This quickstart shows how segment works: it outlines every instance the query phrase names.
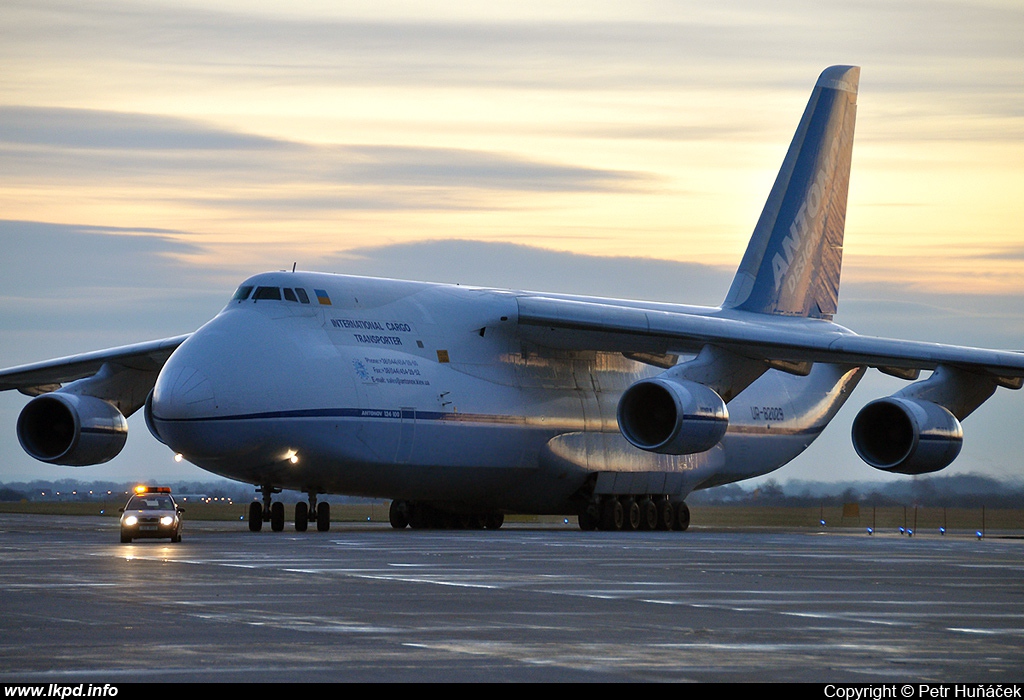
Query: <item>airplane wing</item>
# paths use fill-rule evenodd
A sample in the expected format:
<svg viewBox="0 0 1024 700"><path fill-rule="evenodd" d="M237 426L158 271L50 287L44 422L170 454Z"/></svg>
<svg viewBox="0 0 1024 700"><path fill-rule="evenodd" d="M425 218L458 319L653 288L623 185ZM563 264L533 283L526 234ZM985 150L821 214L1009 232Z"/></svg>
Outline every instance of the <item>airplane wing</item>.
<svg viewBox="0 0 1024 700"><path fill-rule="evenodd" d="M0 371L0 391L16 389L30 397L57 390L63 385L78 380L93 383L88 394L122 404L120 397L129 394L144 397L152 387L160 368L177 347L190 336L185 335L149 341L13 367ZM131 399L124 402L129 413L135 409L128 407L138 401ZM118 383L110 380L115 376L119 377ZM96 386L102 376L103 386Z"/></svg>
<svg viewBox="0 0 1024 700"><path fill-rule="evenodd" d="M910 379L912 370L933 370L945 366L987 376L998 385L1019 390L1024 383L1024 353L862 336L827 321L756 314L705 315L539 296L518 297L519 323L528 339L549 347L627 352L672 353L697 353L706 345L721 347L743 357L771 362L792 363L822 362L874 367Z"/></svg>

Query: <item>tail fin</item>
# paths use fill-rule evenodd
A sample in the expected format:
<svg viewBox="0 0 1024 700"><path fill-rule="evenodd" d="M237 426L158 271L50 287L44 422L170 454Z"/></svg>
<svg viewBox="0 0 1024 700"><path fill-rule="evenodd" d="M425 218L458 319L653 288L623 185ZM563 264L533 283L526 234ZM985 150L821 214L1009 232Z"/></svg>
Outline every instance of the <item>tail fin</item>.
<svg viewBox="0 0 1024 700"><path fill-rule="evenodd" d="M837 310L845 219L860 68L852 66L833 66L821 72L723 306L759 313L831 319Z"/></svg>

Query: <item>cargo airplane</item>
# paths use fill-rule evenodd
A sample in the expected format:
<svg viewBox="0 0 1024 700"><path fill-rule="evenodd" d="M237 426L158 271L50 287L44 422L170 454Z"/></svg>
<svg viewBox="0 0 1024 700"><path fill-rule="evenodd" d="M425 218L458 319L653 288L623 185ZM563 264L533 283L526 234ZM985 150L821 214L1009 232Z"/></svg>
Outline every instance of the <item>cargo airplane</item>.
<svg viewBox="0 0 1024 700"><path fill-rule="evenodd" d="M961 422L1000 387L1019 390L1024 382L1024 353L860 336L832 322L837 307L859 67L834 66L820 74L724 303L713 308L291 271L260 273L244 281L221 312L194 333L6 369L0 373L0 388L33 396L17 420L17 436L27 453L44 462L75 466L103 463L117 455L128 436L125 417L142 408L151 434L185 459L213 473L255 485L263 495L250 504L250 529L283 530L287 514L275 494L289 488L309 494L294 510L295 529L328 529L329 507L318 495L347 494L392 499L391 522L395 527L499 527L507 513L576 515L581 529L686 529L690 515L684 499L691 492L772 472L801 453L836 415L868 367L909 381L901 391L863 406L852 425L853 447L866 463L884 471L915 475L942 470L958 456L963 438Z"/></svg>

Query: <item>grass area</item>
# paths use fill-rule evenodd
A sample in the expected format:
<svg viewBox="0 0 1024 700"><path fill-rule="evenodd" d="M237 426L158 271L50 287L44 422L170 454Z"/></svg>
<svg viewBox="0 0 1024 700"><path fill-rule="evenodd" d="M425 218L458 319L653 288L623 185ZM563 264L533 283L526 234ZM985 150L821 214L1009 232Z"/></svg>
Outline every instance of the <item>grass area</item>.
<svg viewBox="0 0 1024 700"><path fill-rule="evenodd" d="M696 506L691 506L691 523L695 525L721 527L775 527L818 528L822 519L828 528L842 528L865 529L872 526L878 532L906 527L920 532L935 531L944 526L948 531L1003 530L1024 530L1024 510L1012 509L917 507L883 507L859 506L857 514L847 513L845 517L843 506L828 507Z"/></svg>
<svg viewBox="0 0 1024 700"><path fill-rule="evenodd" d="M860 506L855 514L848 508L844 518L844 507L776 507L754 506L691 506L691 522L694 526L723 527L759 527L820 528L820 520L824 519L828 528L874 529L880 532L906 527L922 532L937 531L940 526L950 531L1001 530L1024 530L1024 510L1005 509L919 507L882 507ZM117 518L124 502L120 500L107 502L0 502L0 513L19 513L49 515L100 515ZM246 519L248 503L224 504L189 503L185 505L185 520L210 521L235 521ZM388 507L386 503L346 505L331 504L332 520L338 522L388 522ZM514 515L506 517L506 522L533 523L559 523L565 519L561 516L540 516ZM570 524L575 525L575 518L570 517Z"/></svg>

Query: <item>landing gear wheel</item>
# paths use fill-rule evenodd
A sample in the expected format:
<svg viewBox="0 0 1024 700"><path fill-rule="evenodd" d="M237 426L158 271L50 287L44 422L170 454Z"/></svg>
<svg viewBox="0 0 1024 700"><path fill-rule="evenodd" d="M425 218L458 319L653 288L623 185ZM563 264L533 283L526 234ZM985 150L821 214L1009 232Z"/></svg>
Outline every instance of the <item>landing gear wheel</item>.
<svg viewBox="0 0 1024 700"><path fill-rule="evenodd" d="M317 529L320 532L325 532L329 530L330 526L330 510L329 503L325 502L318 504L316 513Z"/></svg>
<svg viewBox="0 0 1024 700"><path fill-rule="evenodd" d="M272 503L270 511L270 519L272 531L277 532L283 531L285 521L284 504L279 501Z"/></svg>
<svg viewBox="0 0 1024 700"><path fill-rule="evenodd" d="M307 503L299 501L295 506L295 530L298 532L304 532L307 530L309 521L308 514L309 511Z"/></svg>
<svg viewBox="0 0 1024 700"><path fill-rule="evenodd" d="M504 519L504 515L501 513L491 513L486 516L485 525L487 529L496 530L502 527Z"/></svg>
<svg viewBox="0 0 1024 700"><path fill-rule="evenodd" d="M427 529L429 526L429 520L427 508L421 504L408 503L408 514L409 524L412 529Z"/></svg>
<svg viewBox="0 0 1024 700"><path fill-rule="evenodd" d="M599 529L606 531L616 531L621 530L623 526L624 516L623 505L617 498L611 497L605 500L602 505L599 523Z"/></svg>
<svg viewBox="0 0 1024 700"><path fill-rule="evenodd" d="M653 499L647 497L640 501L639 505L640 511L640 516L639 529L645 531L655 530L658 526L658 509Z"/></svg>
<svg viewBox="0 0 1024 700"><path fill-rule="evenodd" d="M657 504L657 530L668 531L673 529L673 523L675 514L675 510L670 502L667 498L663 498Z"/></svg>
<svg viewBox="0 0 1024 700"><path fill-rule="evenodd" d="M391 502L389 510L389 519L391 526L395 529L405 529L410 523L408 508L404 501L395 500Z"/></svg>
<svg viewBox="0 0 1024 700"><path fill-rule="evenodd" d="M634 531L639 528L641 515L639 505L633 497L627 497L622 500L623 516L623 520L622 529L626 531Z"/></svg>
<svg viewBox="0 0 1024 700"><path fill-rule="evenodd" d="M680 501L674 507L673 529L680 531L684 531L688 529L690 522L690 514L688 506L684 502Z"/></svg>
<svg viewBox="0 0 1024 700"><path fill-rule="evenodd" d="M249 504L248 521L248 526L250 531L255 532L260 532L262 528L263 518L263 511L261 503L254 501Z"/></svg>
<svg viewBox="0 0 1024 700"><path fill-rule="evenodd" d="M588 505L578 516L578 522L579 526L582 531L592 531L597 529L599 518L598 512L596 506Z"/></svg>

